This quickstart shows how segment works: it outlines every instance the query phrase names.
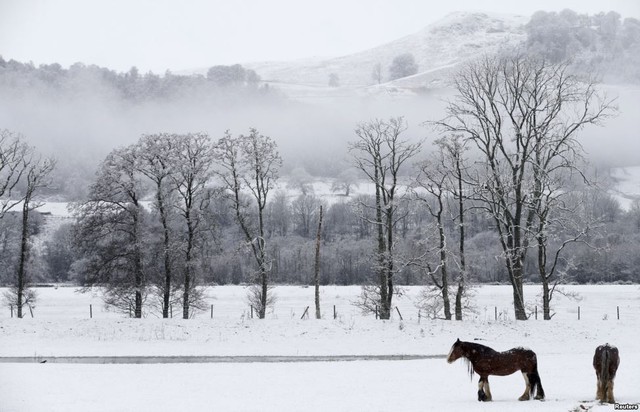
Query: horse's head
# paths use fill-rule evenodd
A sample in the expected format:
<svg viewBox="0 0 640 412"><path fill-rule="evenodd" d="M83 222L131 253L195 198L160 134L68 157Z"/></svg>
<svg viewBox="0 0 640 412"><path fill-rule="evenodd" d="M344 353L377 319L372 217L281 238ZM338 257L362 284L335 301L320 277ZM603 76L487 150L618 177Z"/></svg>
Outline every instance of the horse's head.
<svg viewBox="0 0 640 412"><path fill-rule="evenodd" d="M459 338L458 338L454 344L452 346L447 357L447 363L451 363L455 361L464 355L462 348L462 343Z"/></svg>

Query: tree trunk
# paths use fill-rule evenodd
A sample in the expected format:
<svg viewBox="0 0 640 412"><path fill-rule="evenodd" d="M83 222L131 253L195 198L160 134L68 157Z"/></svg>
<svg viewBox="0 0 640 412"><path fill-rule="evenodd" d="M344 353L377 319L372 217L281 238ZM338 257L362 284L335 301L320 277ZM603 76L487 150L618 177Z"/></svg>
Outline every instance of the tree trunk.
<svg viewBox="0 0 640 412"><path fill-rule="evenodd" d="M320 205L319 214L318 227L316 239L315 262L314 273L315 295L315 311L316 319L321 319L320 302L320 288L319 290L320 282L319 278L320 262L320 254L321 236L323 213L323 209Z"/></svg>
<svg viewBox="0 0 640 412"><path fill-rule="evenodd" d="M549 279L550 277L547 273L546 247L547 243L544 233L544 220L539 223L538 230L538 234L536 238L538 245L538 268L543 290L542 296L543 304L543 320L551 320L550 312L551 290L550 292Z"/></svg>
<svg viewBox="0 0 640 412"><path fill-rule="evenodd" d="M166 212L161 190L161 182L159 182L157 189L157 197L159 212L163 229L163 244L164 248L163 252L165 277L164 281L163 302L163 318L169 318L170 313L169 312L171 292L172 275L171 270L170 243L170 235Z"/></svg>
<svg viewBox="0 0 640 412"><path fill-rule="evenodd" d="M184 280L183 303L183 319L189 319L190 302L189 304L190 296L189 291L191 283L190 265L190 261L186 265Z"/></svg>
<svg viewBox="0 0 640 412"><path fill-rule="evenodd" d="M455 300L455 319L458 320L462 320L463 315L462 312L462 299L464 292L464 283L462 279L459 279L456 295Z"/></svg>
<svg viewBox="0 0 640 412"><path fill-rule="evenodd" d="M438 216L438 225L440 241L440 265L442 286L443 306L444 314L446 320L452 320L449 296L448 283L447 258L446 251L446 240L445 236L444 229L441 223L441 216Z"/></svg>
<svg viewBox="0 0 640 412"><path fill-rule="evenodd" d="M390 311L388 297L388 285L387 270L385 262L385 256L386 250L384 234L384 230L382 216L381 188L379 182L379 170L377 164L374 173L374 179L376 182L376 192L375 196L376 210L376 220L378 243L378 258L377 256L378 263L380 294L380 298L379 319L390 319Z"/></svg>
<svg viewBox="0 0 640 412"><path fill-rule="evenodd" d="M185 269L184 280L183 303L183 319L189 319L190 309L190 297L191 279L192 257L192 249L195 235L194 234L193 224L191 218L190 211L187 209L186 216L188 234L187 239Z"/></svg>
<svg viewBox="0 0 640 412"><path fill-rule="evenodd" d="M458 279L458 285L455 302L455 320L462 320L462 299L465 291L466 271L465 246L465 229L464 210L463 183L461 162L457 152L455 162L457 182L459 219L459 245L460 271Z"/></svg>
<svg viewBox="0 0 640 412"><path fill-rule="evenodd" d="M24 199L23 208L21 240L21 250L17 276L17 318L23 318L23 302L26 272L26 265L28 257L28 231L29 209L29 199Z"/></svg>
<svg viewBox="0 0 640 412"><path fill-rule="evenodd" d="M550 309L550 290L549 283L547 278L543 278L542 286L543 288L543 319L546 320L551 320Z"/></svg>
<svg viewBox="0 0 640 412"><path fill-rule="evenodd" d="M393 234L394 230L393 225L393 199L392 197L388 199L390 205L385 212L387 227L387 249L386 253L387 263L387 279L388 291L386 308L388 311L389 317L386 319L390 318L392 307L392 301L394 290L394 277L393 279L394 271L394 262L393 255L394 239Z"/></svg>
<svg viewBox="0 0 640 412"><path fill-rule="evenodd" d="M259 319L265 319L266 315L267 300L268 292L268 288L267 275L266 270L263 269L261 275L261 291L260 302L259 315Z"/></svg>
<svg viewBox="0 0 640 412"><path fill-rule="evenodd" d="M134 241L135 277L135 299L134 316L139 319L142 318L142 291L144 279L142 264L142 255L140 247L140 230L139 232L140 225L139 206L137 203L133 205L136 209L133 216L134 222L133 220Z"/></svg>
<svg viewBox="0 0 640 412"><path fill-rule="evenodd" d="M523 292L523 268L520 259L516 258L516 262L514 264L512 268L512 272L511 281L513 290L514 308L515 316L516 320L527 320L526 312L524 303Z"/></svg>

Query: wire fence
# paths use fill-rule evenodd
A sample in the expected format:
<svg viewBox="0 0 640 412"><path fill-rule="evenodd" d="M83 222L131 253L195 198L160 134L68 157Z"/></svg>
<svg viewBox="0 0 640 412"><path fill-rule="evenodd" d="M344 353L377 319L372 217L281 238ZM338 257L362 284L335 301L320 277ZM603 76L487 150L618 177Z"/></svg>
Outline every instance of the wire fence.
<svg viewBox="0 0 640 412"><path fill-rule="evenodd" d="M577 291L572 298L557 298L551 305L551 320L600 321L640 320L640 287L636 285L574 286ZM68 318L83 319L127 318L134 316L133 307L123 311L105 305L99 288L83 293L73 287L36 288L38 298L35 305L23 308L23 318L44 319ZM191 317L201 319L249 319L258 317L257 309L251 306L246 296L248 289L241 286L220 286L206 288L204 303L192 311ZM513 303L510 297L511 289L507 286L491 285L478 288L472 301L473 307L463 313L463 321L490 322L514 321ZM274 289L276 297L275 303L266 310L265 319L282 319L303 320L315 318L314 289L310 287L290 286L279 286ZM355 286L322 286L321 290L320 311L322 319L348 319L362 317L378 318L378 310L365 313L356 305L362 288ZM428 320L444 318L442 307L425 309L420 303L420 287L408 287L402 295L395 298L391 310L391 320L407 322L424 322ZM529 320L543 321L542 305L535 301L534 293L530 293L532 300L527 302L527 313ZM7 305L0 312L0 319L17 317L17 311L14 305ZM143 316L149 318L162 318L161 311L146 304ZM169 314L171 318L182 318L182 308L178 303L170 307Z"/></svg>

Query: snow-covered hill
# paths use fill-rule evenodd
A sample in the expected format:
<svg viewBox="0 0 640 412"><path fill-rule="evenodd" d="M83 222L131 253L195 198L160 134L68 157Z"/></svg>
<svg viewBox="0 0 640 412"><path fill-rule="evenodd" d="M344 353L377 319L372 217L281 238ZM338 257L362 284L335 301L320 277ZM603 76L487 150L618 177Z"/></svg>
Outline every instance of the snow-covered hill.
<svg viewBox="0 0 640 412"><path fill-rule="evenodd" d="M455 12L415 33L368 50L349 55L332 58L314 58L292 61L243 63L244 67L255 70L265 82L283 92L290 97L301 99L323 97L331 98L358 95L385 94L411 94L429 88L445 87L449 73L460 63L484 53L491 53L500 49L517 45L525 39L524 25L530 18L523 16L476 12ZM418 66L418 74L393 81L388 81L388 69L395 57L405 53L412 53ZM377 85L372 76L374 67L379 64L382 69L382 83ZM340 87L329 87L329 77L333 74L337 75ZM206 67L188 72L206 74Z"/></svg>
<svg viewBox="0 0 640 412"><path fill-rule="evenodd" d="M384 86L413 89L439 87L444 85L448 73L460 63L481 54L516 45L525 39L524 25L529 17L509 15L500 15L475 12L455 12L415 33L377 47L354 54L330 59L311 59L289 62L267 62L246 64L245 66L255 70L266 81L274 84L286 91L294 86L311 86L328 88L329 75L335 73L343 87L354 88L366 88L372 86L374 82L372 75L374 66L381 64ZM412 53L419 67L417 75L387 83L389 66L395 57L404 53Z"/></svg>

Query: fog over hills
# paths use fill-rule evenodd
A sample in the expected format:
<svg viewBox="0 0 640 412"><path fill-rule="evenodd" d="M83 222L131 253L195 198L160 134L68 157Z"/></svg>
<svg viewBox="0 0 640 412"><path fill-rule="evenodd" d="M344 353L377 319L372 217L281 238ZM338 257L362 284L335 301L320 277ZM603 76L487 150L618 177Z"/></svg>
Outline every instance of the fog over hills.
<svg viewBox="0 0 640 412"><path fill-rule="evenodd" d="M51 153L60 159L57 173L64 174L63 182L77 189L89 180L99 161L113 148L135 142L142 133L205 131L217 140L228 128L233 133L246 133L251 126L272 137L278 144L285 163L284 173L301 166L314 176L334 176L348 165L347 142L354 140L353 130L358 123L374 118L405 117L409 123L408 137L434 139L434 133L422 124L443 117L446 101L454 97L448 82L461 64L484 54L526 46L558 52L553 57L572 57L583 68L597 72L599 68L624 68L625 80L613 81L608 77L603 89L618 100L619 116L607 120L606 127L588 127L582 133L585 148L593 160L614 166L635 166L640 145L635 130L635 112L640 100L640 82L634 82L640 27L635 19L621 20L619 15L580 16L564 11L560 14L540 12L534 16L542 34L532 29L529 17L471 12L454 13L413 34L370 49L346 56L285 62L242 63L243 69L257 73L257 79L236 86L218 85L208 74L209 69L190 70L175 74L138 73L136 68L127 73L117 73L108 69L79 63L67 69L55 64L39 66L2 60L0 66L0 123L2 127L22 133L43 152ZM389 70L394 58L411 53L418 69L414 73L391 81ZM612 41L606 30L612 24L617 34ZM380 68L379 79L372 75L377 64ZM547 26L562 28L560 36ZM528 38L533 32L540 38Z"/></svg>
<svg viewBox="0 0 640 412"><path fill-rule="evenodd" d="M607 257L596 256L585 246L577 246L570 266L578 282L637 280L637 230L640 226L640 175L638 171L640 147L636 125L640 93L640 20L623 18L614 12L583 16L568 10L560 12L538 12L530 17L463 12L453 14L414 33L370 49L344 56L297 61L217 65L213 57L210 68L165 74L142 73L135 67L123 73L86 62L64 67L54 62L37 66L0 56L0 128L18 133L41 153L58 159L51 186L38 195L48 202L66 203L96 198L96 183L119 183L122 176L115 173L122 164L102 163L124 153L145 134L169 134L171 142L187 143L184 133L206 133L213 143L224 137L227 129L232 136L247 135L252 127L273 140L282 159L278 183L269 200L270 235L279 258L276 282L305 283L311 266L299 267L298 262L312 262L313 224L318 204L327 204L327 261L325 282L362 284L370 271L373 229L365 213L375 187L359 172L348 148L358 140L357 127L403 116L408 128L402 135L408 146L419 141L425 144L403 165L398 181L405 191L420 165L435 166L433 143L443 135L429 125L445 118L448 105L457 97L451 81L464 64L486 55L517 50L524 56L542 57L551 64L569 62L568 71L579 76L596 74L599 90L615 100L618 110L606 110L606 116L578 130L577 142L585 149L587 165L577 167L601 186L579 187L581 174L572 175L561 193L592 196L574 203L584 208L585 219L607 219L601 238L605 247L610 240L605 232L623 234ZM202 272L216 275L207 281L243 283L254 269L247 255L240 259L238 245L245 243L225 199L216 193L211 208L211 256L202 256ZM469 246L475 273L481 281L496 281L505 274L493 221L484 213L473 213ZM405 203L401 254L411 256L433 241L434 216L416 202ZM84 265L69 245L72 231L51 225L42 233L66 260L46 263L56 266L57 280L69 280L73 264ZM147 259L156 266L161 250L170 250L158 242L157 209L148 207L149 238L154 242ZM543 136L551 142L564 122L576 122L573 109L580 113L581 97L575 101L565 98L558 128ZM520 128L501 118L500 125L508 146ZM190 162L178 157L184 151L162 149L177 170ZM140 198L152 204L152 182L141 176ZM469 163L480 167L488 162L469 148ZM409 285L422 275L410 267L402 276ZM502 166L519 157L505 148ZM488 187L481 174L473 188L483 192ZM206 166L221 167L221 159L203 158ZM180 214L177 194L170 196L174 213ZM572 236L571 229L557 228L561 236ZM8 262L0 279L10 277ZM612 271L610 263L617 259L621 264ZM138 145L135 153L152 153ZM9 248L3 256L19 256ZM55 218L59 211L42 209ZM511 113L507 104L497 111ZM456 230L450 218L447 230ZM87 272L78 265L78 277ZM528 130L527 137L542 136ZM56 232L50 240L44 232ZM554 242L563 240L554 233Z"/></svg>

